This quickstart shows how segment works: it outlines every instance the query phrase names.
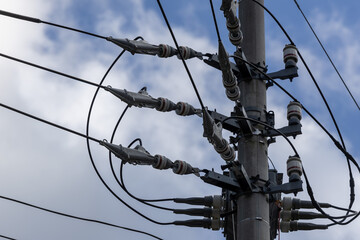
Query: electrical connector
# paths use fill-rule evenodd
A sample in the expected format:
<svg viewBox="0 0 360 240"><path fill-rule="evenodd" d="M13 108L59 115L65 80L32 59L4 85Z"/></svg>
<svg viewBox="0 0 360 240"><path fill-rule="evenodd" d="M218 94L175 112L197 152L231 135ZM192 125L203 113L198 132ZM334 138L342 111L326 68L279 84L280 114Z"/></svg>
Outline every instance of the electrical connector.
<svg viewBox="0 0 360 240"><path fill-rule="evenodd" d="M166 98L160 97L156 99L149 95L145 89L144 89L137 93L135 92L128 91L125 89L119 89L113 88L109 86L103 88L108 91L121 100L129 105L130 107L133 106L141 108L143 107L148 108L152 108L157 110L163 112L175 111L177 115L184 116L197 115L201 117L201 109L197 109L191 105L187 103L183 102L179 102L176 104L170 100Z"/></svg>
<svg viewBox="0 0 360 240"><path fill-rule="evenodd" d="M327 216L323 215L324 214L310 212L295 210L282 210L280 213L280 217L283 221L287 221L305 219L312 219L323 218L327 218Z"/></svg>
<svg viewBox="0 0 360 240"><path fill-rule="evenodd" d="M206 207L204 208L200 208L182 209L175 209L173 212L176 214L183 214L193 216L201 216L209 218L219 219L220 217L220 209L214 209L210 207Z"/></svg>
<svg viewBox="0 0 360 240"><path fill-rule="evenodd" d="M215 195L213 196L198 197L188 198L176 198L175 197L174 202L179 203L183 203L193 205L201 205L216 208L214 209L219 209L223 207L224 205L224 200L221 195Z"/></svg>
<svg viewBox="0 0 360 240"><path fill-rule="evenodd" d="M288 197L284 197L282 201L281 200L281 205L284 210L298 209L302 208L311 209L315 208L312 203L311 201L306 201L295 198ZM320 207L325 208L330 208L331 206L331 204L325 203L318 203Z"/></svg>
<svg viewBox="0 0 360 240"><path fill-rule="evenodd" d="M173 223L174 225L178 225L192 227L200 227L215 230L219 230L224 227L224 221L219 219L213 219L205 218L203 219L197 219L181 221L174 221Z"/></svg>
<svg viewBox="0 0 360 240"><path fill-rule="evenodd" d="M328 225L324 225L309 223L294 221L281 221L280 226L281 232L285 232L303 230L323 230L328 229Z"/></svg>

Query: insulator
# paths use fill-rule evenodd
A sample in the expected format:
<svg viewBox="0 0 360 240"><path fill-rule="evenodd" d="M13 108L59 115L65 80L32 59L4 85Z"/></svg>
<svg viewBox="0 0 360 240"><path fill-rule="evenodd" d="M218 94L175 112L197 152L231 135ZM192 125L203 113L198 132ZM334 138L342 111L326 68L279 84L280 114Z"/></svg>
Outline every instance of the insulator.
<svg viewBox="0 0 360 240"><path fill-rule="evenodd" d="M180 46L179 49L180 53L176 56L180 59L181 59L180 54L181 54L184 60L190 59L196 57L200 59L203 59L203 54L194 50L191 48L184 46Z"/></svg>
<svg viewBox="0 0 360 240"><path fill-rule="evenodd" d="M291 182L293 181L297 181L301 179L301 176L303 172L302 169L302 165L301 160L299 157L295 156L290 156L287 161L287 173L289 177L289 181Z"/></svg>
<svg viewBox="0 0 360 240"><path fill-rule="evenodd" d="M178 102L176 106L177 107L175 111L176 113L177 114L181 116L186 116L196 114L196 112L193 106L187 103L183 102Z"/></svg>
<svg viewBox="0 0 360 240"><path fill-rule="evenodd" d="M240 46L241 42L242 44L243 39L243 35L241 31L237 31L239 32L229 32L229 39L231 43L235 46Z"/></svg>
<svg viewBox="0 0 360 240"><path fill-rule="evenodd" d="M226 89L232 89L236 88L237 84L237 79L233 74L231 69L229 72L229 75L231 76L226 75L225 77L223 73L223 84Z"/></svg>
<svg viewBox="0 0 360 240"><path fill-rule="evenodd" d="M155 155L155 161L153 165L152 166L157 169L161 169L160 170L172 168L174 164L171 160L164 156L160 155Z"/></svg>
<svg viewBox="0 0 360 240"><path fill-rule="evenodd" d="M299 124L301 119L302 119L302 105L298 102L292 101L288 104L287 109L287 118L289 121L289 125Z"/></svg>
<svg viewBox="0 0 360 240"><path fill-rule="evenodd" d="M177 174L181 175L194 173L193 167L191 165L184 161L178 160L177 159L174 163L173 168L172 168L174 173Z"/></svg>
<svg viewBox="0 0 360 240"><path fill-rule="evenodd" d="M159 97L158 99L160 102L160 104L157 108L156 106L156 110L163 112L171 111L175 109L176 108L176 104L169 100L170 99Z"/></svg>
<svg viewBox="0 0 360 240"><path fill-rule="evenodd" d="M172 56L176 55L177 52L176 49L168 45L164 44L160 44L159 46L159 50L158 57L163 58L171 57Z"/></svg>
<svg viewBox="0 0 360 240"><path fill-rule="evenodd" d="M222 139L222 143L224 144L217 146L216 144L214 147L215 149L225 161L233 161L235 158L235 152L233 148L231 148L231 147L225 139Z"/></svg>
<svg viewBox="0 0 360 240"><path fill-rule="evenodd" d="M296 67L296 63L298 62L297 50L296 46L291 44L286 44L283 50L283 60L285 64L285 67L288 68L292 67Z"/></svg>
<svg viewBox="0 0 360 240"><path fill-rule="evenodd" d="M230 90L231 89L226 89L226 94L229 99L233 101L236 101L240 99L241 95L241 94L240 90L238 86L237 85L234 89Z"/></svg>

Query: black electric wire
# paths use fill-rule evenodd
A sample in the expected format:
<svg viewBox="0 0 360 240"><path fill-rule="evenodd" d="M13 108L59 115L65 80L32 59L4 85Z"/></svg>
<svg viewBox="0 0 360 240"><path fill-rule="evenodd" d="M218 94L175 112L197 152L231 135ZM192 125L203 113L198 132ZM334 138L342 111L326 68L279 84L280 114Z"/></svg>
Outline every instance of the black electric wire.
<svg viewBox="0 0 360 240"><path fill-rule="evenodd" d="M174 224L171 222L165 223L159 222L148 217L141 213L137 210L132 207L122 199L110 188L101 175L98 170L93 159L90 146L90 141L86 140L89 157L93 167L98 177L102 183L108 190L111 194L127 207L131 210L147 220L156 224L163 225L169 225ZM92 111L95 100L99 91L100 87L98 87L95 92L89 108L87 120L86 125L86 135L89 135L90 121ZM103 85L102 84L110 71L115 64L119 59L125 52L125 50L124 49L114 61L109 68L100 82L99 85ZM141 37L137 37L135 40L139 39Z"/></svg>
<svg viewBox="0 0 360 240"><path fill-rule="evenodd" d="M305 15L300 6L296 0L294 0L294 2L298 8L308 25L311 30L316 38L320 45L333 67L343 84L354 102L358 109L359 111L360 109L360 107L358 103L354 97L350 90L336 66L326 50L318 36L314 30L312 26Z"/></svg>
<svg viewBox="0 0 360 240"><path fill-rule="evenodd" d="M50 25L55 27L62 28L68 30L77 32L95 37L107 40L107 37L102 36L97 34L92 33L78 29L73 28L62 25L56 24L51 22L43 21L37 18L30 17L23 15L13 13L1 10L0 11L0 15L1 15L5 16L22 20L35 23L40 23Z"/></svg>
<svg viewBox="0 0 360 240"><path fill-rule="evenodd" d="M11 198L3 196L0 196L0 198L9 201L24 205L29 207L48 212L54 214L79 220L84 221L96 223L122 229L125 230L134 232L150 236L156 239L162 240L158 237L152 234L142 231L126 227L121 226L114 224L102 221L87 218L81 217L76 216L56 211L45 208L38 206L25 202ZM13 238L9 238L7 239L11 239Z"/></svg>
<svg viewBox="0 0 360 240"><path fill-rule="evenodd" d="M12 238L2 235L0 235L1 238L12 240L17 240L13 238Z"/></svg>
<svg viewBox="0 0 360 240"><path fill-rule="evenodd" d="M347 152L342 146L333 136L319 121L303 104L302 108L315 122L329 137L334 143L337 148L355 165L359 172L360 172L360 167L352 155ZM257 66L245 60L240 57L235 55L231 55L231 57L237 58L250 66L262 74L279 88L286 94L296 102L299 102L296 98L279 84L272 78Z"/></svg>
<svg viewBox="0 0 360 240"><path fill-rule="evenodd" d="M120 175L120 181L117 177L114 168L112 158L112 154L109 150L109 163L114 178L118 184L129 196L138 201L146 205L163 210L174 211L175 209L168 208L155 205L149 203L145 200L137 197L130 193L126 187L123 180L122 171L124 164L123 160L122 162L121 160ZM126 113L129 108L129 105L127 105L118 120L115 126L111 136L110 143L113 143L114 137L119 125ZM142 146L142 142L140 138L137 138L130 143L128 147L129 149L135 142L139 141Z"/></svg>
<svg viewBox="0 0 360 240"><path fill-rule="evenodd" d="M205 108L200 95L197 88L194 80L193 79L189 69L186 63L182 54L179 54L180 57L188 75L192 85L197 97L202 109L206 109ZM176 48L179 53L181 53L179 46L176 39L169 22L167 18L164 10L160 1L161 0L157 0L157 2L167 26L170 33L175 44Z"/></svg>
<svg viewBox="0 0 360 240"><path fill-rule="evenodd" d="M60 125L54 123L33 115L17 109L9 106L2 103L0 103L0 107L2 107L20 114L33 119L60 129L71 133L82 137L88 139L86 140L91 140L98 143L102 142L102 141L89 136L76 131L70 129Z"/></svg>
<svg viewBox="0 0 360 240"><path fill-rule="evenodd" d="M0 57L6 58L20 63L46 71L62 76L68 78L84 83L97 87L105 88L103 87L105 86L101 86L92 82L76 77L62 72L58 71L42 66L38 65L34 63L30 62L17 58L4 54L0 53Z"/></svg>
<svg viewBox="0 0 360 240"><path fill-rule="evenodd" d="M271 158L268 156L268 159L271 163L275 171L276 170L277 170Z"/></svg>
<svg viewBox="0 0 360 240"><path fill-rule="evenodd" d="M150 202L170 201L173 200L163 199L148 200L140 198L139 198L130 193L126 187L124 182L123 175L123 169L124 163L125 162L121 161L120 172L120 181L117 177L113 166L112 155L110 151L109 152L109 162L113 176L118 184L129 196L138 201L146 205L163 210L172 211L176 210L175 209L163 207L147 203ZM123 118L129 107L129 105L127 105L127 106L122 113L114 128L110 141L110 143L113 143L114 137L119 125ZM129 149L135 142L139 141L142 146L142 141L140 138L136 138L138 139L133 140L128 146Z"/></svg>
<svg viewBox="0 0 360 240"><path fill-rule="evenodd" d="M351 157L345 154L346 150L345 142L344 141L340 130L334 116L328 103L317 82L306 62L302 56L299 50L297 50L297 52L302 62L307 70L315 85L324 102L331 117L338 134L340 138L341 144L343 149L340 149L345 155L347 159L348 168L350 179L350 189L355 189L351 186L355 186L355 182L353 176L349 157ZM290 42L291 44L296 45L295 44L289 35L281 24L273 14L262 4L255 0L250 0L257 4L261 7L271 16L281 29L286 36ZM355 200L355 192L351 190L350 197L350 201L349 208L350 210ZM336 142L337 147L339 148L339 147ZM333 137L331 138L335 140Z"/></svg>
<svg viewBox="0 0 360 240"><path fill-rule="evenodd" d="M340 144L331 134L313 115L302 105L302 109L318 124L329 137L333 140L335 144L345 155L349 155L348 157L353 163L357 168L360 173L360 167L352 156L344 150ZM242 61L255 69L278 87L283 91L291 98L295 101L299 102L296 98L285 89L272 78L262 70L254 64L251 63L235 55L236 56L230 56L236 58ZM314 197L310 183L307 177L306 173L303 168L304 176L306 181L308 194L311 199L314 206L318 206L317 210L328 217L331 221L331 216L330 216L323 211L316 201ZM345 223L346 224L348 224L359 216L359 213L352 218L352 219ZM349 212L351 211L351 205L348 206L350 207L346 210ZM354 191L354 185L350 186L353 189L350 191ZM344 225L344 223L340 224ZM343 152L345 151L346 153ZM340 223L342 222L341 220Z"/></svg>
<svg viewBox="0 0 360 240"><path fill-rule="evenodd" d="M211 9L214 23L218 39L219 43L221 40L221 39L219 31L217 22L215 13L214 9L213 2L212 0L209 0L210 2Z"/></svg>

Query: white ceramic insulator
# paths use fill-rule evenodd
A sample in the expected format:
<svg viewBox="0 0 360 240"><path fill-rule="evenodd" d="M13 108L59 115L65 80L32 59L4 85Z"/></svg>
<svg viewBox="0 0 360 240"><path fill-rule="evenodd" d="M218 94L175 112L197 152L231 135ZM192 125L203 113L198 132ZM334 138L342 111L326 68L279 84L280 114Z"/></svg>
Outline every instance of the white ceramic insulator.
<svg viewBox="0 0 360 240"><path fill-rule="evenodd" d="M238 86L237 85L234 89L230 90L231 89L226 89L226 94L229 99L233 101L236 101L240 99L241 95L241 94L240 90Z"/></svg>
<svg viewBox="0 0 360 240"><path fill-rule="evenodd" d="M184 174L188 174L190 170L191 172L192 167L189 164L184 161L178 160L176 160L174 164L173 171L176 174L182 175Z"/></svg>
<svg viewBox="0 0 360 240"><path fill-rule="evenodd" d="M293 44L288 44L287 46L286 44L283 50L283 60L286 65L286 67L295 67L297 62L298 62L297 50L296 46L292 45Z"/></svg>
<svg viewBox="0 0 360 240"><path fill-rule="evenodd" d="M166 169L170 168L173 164L169 159L164 156L160 155L155 155L156 161L152 166L157 169L163 170L161 169Z"/></svg>
<svg viewBox="0 0 360 240"><path fill-rule="evenodd" d="M179 108L177 108L175 112L177 112L175 113L182 116L186 116L188 115L191 108L191 107L188 103L180 102L176 105L181 107Z"/></svg>
<svg viewBox="0 0 360 240"><path fill-rule="evenodd" d="M167 111L171 111L170 107L171 105L171 103L169 99L164 98L161 97L157 99L161 101L160 104L160 106L156 108L159 111L165 112Z"/></svg>
<svg viewBox="0 0 360 240"><path fill-rule="evenodd" d="M301 179L300 178L303 172L302 169L302 165L301 160L299 157L295 156L290 156L287 161L287 173L290 179L294 174L297 179Z"/></svg>
<svg viewBox="0 0 360 240"><path fill-rule="evenodd" d="M187 48L189 47L183 46L181 46L179 47L180 53L182 56L184 60L186 60L190 58L191 56L191 49Z"/></svg>
<svg viewBox="0 0 360 240"><path fill-rule="evenodd" d="M287 107L287 119L289 120L294 117L298 119L300 121L302 118L302 105L298 102L290 102Z"/></svg>
<svg viewBox="0 0 360 240"><path fill-rule="evenodd" d="M161 54L162 55L158 54L158 57L162 58L166 58L171 56L172 51L172 47L171 47L168 45L164 44L160 44L159 46L161 49Z"/></svg>

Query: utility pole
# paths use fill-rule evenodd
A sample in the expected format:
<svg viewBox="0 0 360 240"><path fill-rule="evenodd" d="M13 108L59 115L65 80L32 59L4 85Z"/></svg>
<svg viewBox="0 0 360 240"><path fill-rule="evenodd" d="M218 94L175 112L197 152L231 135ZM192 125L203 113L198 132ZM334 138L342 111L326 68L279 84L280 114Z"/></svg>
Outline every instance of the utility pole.
<svg viewBox="0 0 360 240"><path fill-rule="evenodd" d="M269 209L268 196L263 193L248 193L250 194L240 195L237 200L237 240L270 240ZM261 67L265 67L264 10L252 1L248 0L240 0L239 5L239 17L244 38L241 46L249 62L257 64ZM261 179L268 180L267 138L255 134L249 137L243 137L239 140L238 149L238 159L245 169L249 176L259 176ZM244 107L247 113L248 117L265 122L266 122L266 85L264 81L254 79L247 81L245 80L240 82L241 98L241 103ZM256 0L263 4L265 0Z"/></svg>

